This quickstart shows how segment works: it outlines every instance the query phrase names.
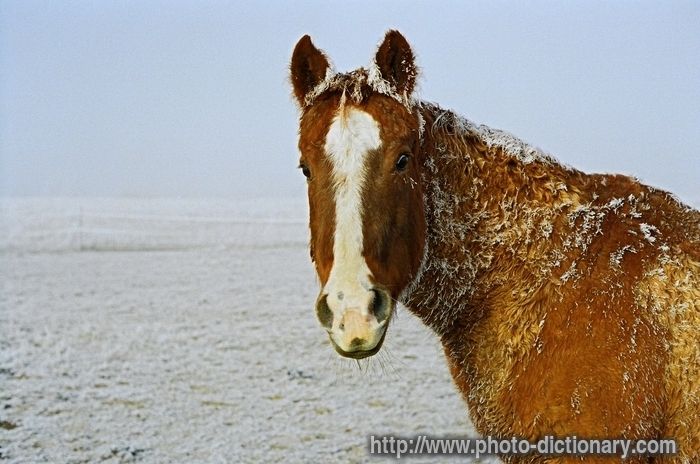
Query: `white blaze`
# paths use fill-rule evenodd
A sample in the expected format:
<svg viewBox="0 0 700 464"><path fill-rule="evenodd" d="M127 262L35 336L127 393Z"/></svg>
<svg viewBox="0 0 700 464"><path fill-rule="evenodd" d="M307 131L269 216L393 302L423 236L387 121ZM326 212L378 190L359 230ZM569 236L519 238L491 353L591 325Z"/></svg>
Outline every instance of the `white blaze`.
<svg viewBox="0 0 700 464"><path fill-rule="evenodd" d="M369 279L371 273L363 256L362 203L361 195L366 175L366 158L369 151L378 149L381 145L379 126L372 116L365 112L353 107L341 109L334 119L326 138L325 151L332 164L335 189L335 201L336 215L333 251L334 259L329 278L324 288L329 306L336 314L342 314L347 309L355 309L366 315L373 296Z"/></svg>

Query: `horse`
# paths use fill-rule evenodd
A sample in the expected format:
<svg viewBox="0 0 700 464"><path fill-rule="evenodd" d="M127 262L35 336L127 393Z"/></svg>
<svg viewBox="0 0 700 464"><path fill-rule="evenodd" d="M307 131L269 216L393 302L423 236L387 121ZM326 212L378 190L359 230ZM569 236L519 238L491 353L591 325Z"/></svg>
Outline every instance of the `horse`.
<svg viewBox="0 0 700 464"><path fill-rule="evenodd" d="M680 202L671 194L622 175L583 173L508 133L477 124L414 95L419 74L412 48L398 30L388 30L370 66L345 73L336 72L325 54L306 35L296 44L289 69L293 95L300 110L299 135L300 167L308 183L310 255L322 286L314 307L319 321L340 356L361 359L379 352L399 302L439 336L453 378L477 431L484 436L517 437L533 442L544 437L675 439L679 450L672 456L633 456L628 462L700 463L700 212ZM500 457L508 462L579 462L582 457L533 455ZM616 461L621 458L592 457Z"/></svg>

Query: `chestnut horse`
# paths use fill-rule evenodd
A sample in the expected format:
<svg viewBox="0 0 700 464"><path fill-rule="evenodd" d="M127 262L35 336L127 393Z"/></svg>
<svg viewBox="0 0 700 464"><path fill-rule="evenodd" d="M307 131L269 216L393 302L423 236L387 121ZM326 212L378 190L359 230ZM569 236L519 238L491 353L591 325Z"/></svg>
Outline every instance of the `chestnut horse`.
<svg viewBox="0 0 700 464"><path fill-rule="evenodd" d="M300 110L300 166L307 179L310 214L310 250L322 287L315 306L318 317L339 355L359 359L379 352L398 301L440 336L454 381L466 402L479 434L536 440L549 435L564 437L649 439L674 438L679 448L677 456L635 456L629 462L700 462L700 212L680 203L672 195L620 175L587 174L561 164L548 155L506 133L479 125L413 96L418 73L411 48L400 32L388 31L370 68L336 74L325 55L305 36L296 44L291 63L291 82ZM580 457L503 457L511 462L578 462Z"/></svg>

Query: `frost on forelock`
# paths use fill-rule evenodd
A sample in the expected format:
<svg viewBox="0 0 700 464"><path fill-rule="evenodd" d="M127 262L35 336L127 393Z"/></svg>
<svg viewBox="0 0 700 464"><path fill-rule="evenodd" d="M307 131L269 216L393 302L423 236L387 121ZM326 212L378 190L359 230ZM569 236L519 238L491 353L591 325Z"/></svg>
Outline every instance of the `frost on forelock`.
<svg viewBox="0 0 700 464"><path fill-rule="evenodd" d="M312 105L319 96L328 91L336 91L341 93L341 102L343 103L349 99L352 103L360 104L367 94L362 91L367 88L372 91L392 98L411 111L417 102L407 92L399 92L396 87L382 77L376 62L373 62L369 70L362 68L346 73L337 73L332 65L327 71L325 79L306 95L304 104L308 107Z"/></svg>
<svg viewBox="0 0 700 464"><path fill-rule="evenodd" d="M419 139L423 136L425 122L420 111L415 111L420 102L406 92L399 92L396 87L382 77L378 65L374 61L369 70L362 68L346 73L338 73L331 64L327 70L325 79L307 94L305 98L305 106L311 106L323 94L327 92L337 92L341 94L340 107L343 107L347 101L360 105L370 91L390 97L402 105L417 116L419 125ZM412 77L417 78L413 69L411 73Z"/></svg>

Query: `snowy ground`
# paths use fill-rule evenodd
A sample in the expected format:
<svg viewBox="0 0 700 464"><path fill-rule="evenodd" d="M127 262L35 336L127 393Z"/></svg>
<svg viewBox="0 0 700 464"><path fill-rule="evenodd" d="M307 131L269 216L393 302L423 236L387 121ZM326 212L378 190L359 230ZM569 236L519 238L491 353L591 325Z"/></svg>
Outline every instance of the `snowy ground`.
<svg viewBox="0 0 700 464"><path fill-rule="evenodd" d="M405 310L401 311L379 356L358 365L335 355L311 308L319 288L308 256L305 202L288 200L245 202L172 200L0 199L0 458L10 462L319 462L391 462L367 454L367 435L413 436L417 434L475 436L463 403L454 389L437 339ZM407 462L456 462L448 457L412 459Z"/></svg>

